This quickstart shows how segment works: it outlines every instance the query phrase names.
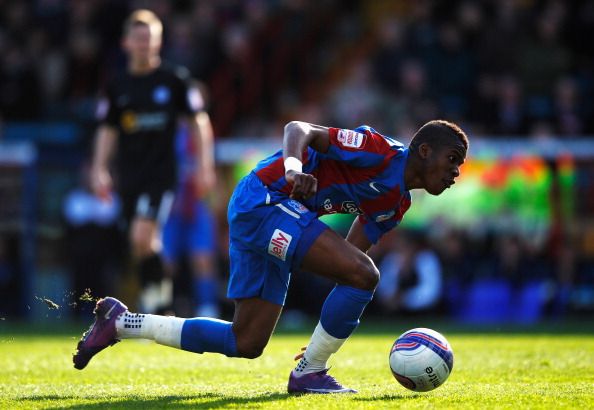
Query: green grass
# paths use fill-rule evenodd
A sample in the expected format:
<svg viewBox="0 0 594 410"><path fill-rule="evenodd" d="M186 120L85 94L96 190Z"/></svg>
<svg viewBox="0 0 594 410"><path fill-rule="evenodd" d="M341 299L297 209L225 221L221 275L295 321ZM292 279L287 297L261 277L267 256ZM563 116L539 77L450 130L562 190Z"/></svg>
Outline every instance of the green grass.
<svg viewBox="0 0 594 410"><path fill-rule="evenodd" d="M359 389L359 394L339 396L289 396L286 392L287 377L294 364L291 357L309 340L306 332L280 332L274 335L263 356L255 360L231 359L213 354L197 355L141 341L123 341L97 356L84 371L73 370L71 356L82 326L74 328L56 328L50 331L20 327L8 328L3 322L0 335L0 409L45 409L192 408L336 409L427 408L515 408L594 408L594 333L591 328L564 329L552 326L526 332L517 328L484 333L452 327L433 327L447 336L454 349L455 364L453 373L444 385L429 393L410 393L394 380L388 368L387 355L393 339L409 327L402 325L363 326L331 360L332 374L346 385Z"/></svg>

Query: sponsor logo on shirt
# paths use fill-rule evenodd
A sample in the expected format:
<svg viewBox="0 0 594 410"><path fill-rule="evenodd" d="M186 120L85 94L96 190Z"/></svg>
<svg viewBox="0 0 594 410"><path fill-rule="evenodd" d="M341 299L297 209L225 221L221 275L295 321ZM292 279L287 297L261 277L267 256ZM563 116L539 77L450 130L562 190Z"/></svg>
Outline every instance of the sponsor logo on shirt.
<svg viewBox="0 0 594 410"><path fill-rule="evenodd" d="M337 139L343 146L353 148L359 148L362 146L365 136L365 134L358 133L350 130L340 129L337 135Z"/></svg>
<svg viewBox="0 0 594 410"><path fill-rule="evenodd" d="M127 133L132 133L142 131L157 131L165 129L168 118L167 113L163 112L149 113L139 113L132 111L124 111L121 116L120 119L122 130Z"/></svg>
<svg viewBox="0 0 594 410"><path fill-rule="evenodd" d="M374 185L378 182L370 182L369 185L372 189L379 193L381 193L381 191Z"/></svg>
<svg viewBox="0 0 594 410"><path fill-rule="evenodd" d="M363 212L359 209L354 201L345 201L341 203L341 208L342 212L359 215Z"/></svg>
<svg viewBox="0 0 594 410"><path fill-rule="evenodd" d="M328 198L326 198L323 203L323 206L326 212L331 213L336 213L335 209L334 211L333 209L333 205L330 199Z"/></svg>
<svg viewBox="0 0 594 410"><path fill-rule="evenodd" d="M161 86L156 87L153 92L153 99L155 103L159 104L163 104L167 103L170 99L171 93L169 88L165 86L161 85Z"/></svg>
<svg viewBox="0 0 594 410"><path fill-rule="evenodd" d="M303 214L309 211L303 204L299 202L294 200L291 200L287 202L287 206L288 205L296 211L301 214Z"/></svg>
<svg viewBox="0 0 594 410"><path fill-rule="evenodd" d="M286 255L290 244L292 240L292 236L285 232L279 229L276 229L273 234L268 247L268 253L284 261L286 260Z"/></svg>

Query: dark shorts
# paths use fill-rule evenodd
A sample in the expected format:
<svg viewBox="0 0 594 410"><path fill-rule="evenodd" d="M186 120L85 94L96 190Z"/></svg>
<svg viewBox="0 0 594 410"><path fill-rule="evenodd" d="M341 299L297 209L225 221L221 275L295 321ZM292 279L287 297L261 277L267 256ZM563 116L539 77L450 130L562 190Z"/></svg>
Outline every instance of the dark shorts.
<svg viewBox="0 0 594 410"><path fill-rule="evenodd" d="M169 190L162 190L154 189L141 192L127 192L120 193L122 200L122 214L125 224L129 225L131 220L137 217L144 218L156 221L162 227L169 215L173 203L174 195L173 191Z"/></svg>

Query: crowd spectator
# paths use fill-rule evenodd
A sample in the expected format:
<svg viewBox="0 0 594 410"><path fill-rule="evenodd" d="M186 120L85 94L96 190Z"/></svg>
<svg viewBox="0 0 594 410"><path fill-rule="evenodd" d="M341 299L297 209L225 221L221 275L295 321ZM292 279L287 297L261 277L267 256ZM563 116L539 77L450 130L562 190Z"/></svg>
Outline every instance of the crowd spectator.
<svg viewBox="0 0 594 410"><path fill-rule="evenodd" d="M442 296L442 270L441 263L436 253L424 244L424 235L419 232L408 232L404 229L392 236L393 244L390 250L383 258L379 266L382 277L376 292L377 301L381 307L384 314L390 315L398 312L417 313L425 313L438 306Z"/></svg>
<svg viewBox="0 0 594 410"><path fill-rule="evenodd" d="M183 65L208 89L209 108L216 138L280 136L286 119L297 118L349 128L371 122L379 131L405 141L415 125L440 116L460 122L475 135L504 139L510 137L544 139L594 135L594 43L590 40L594 34L594 0L575 1L459 0L444 2L433 0L366 2L362 0L312 2L299 0L214 0L192 1L144 0L4 0L0 13L0 119L3 123L64 121L91 126L99 91L109 77L122 68L126 61L120 45L122 23L132 9L145 8L153 10L164 22L164 60ZM474 277L495 272L520 281L531 275L556 276L549 272L537 272L532 260L542 261L543 246L531 255L522 239L513 236L470 238L463 232L454 231L436 250L441 258L445 293L465 287ZM563 291L561 306L569 305L569 290L575 281L591 282L591 262L567 250L555 260ZM583 194L576 212L592 212L592 183L579 180Z"/></svg>
<svg viewBox="0 0 594 410"><path fill-rule="evenodd" d="M211 91L211 112L217 136L266 133L285 114L289 95L294 108L332 104L343 98L356 99L343 89L368 70L365 86L381 90L382 114L398 119L375 125L390 135L399 132L399 123L421 123L427 117L443 116L465 122L484 135L529 135L535 123L549 123L560 135L582 135L594 132L592 95L594 91L594 54L586 40L594 25L594 1L569 2L472 1L443 2L424 0L407 4L392 2L379 4L354 0L317 2L254 0L175 2L161 0L127 1L62 0L30 2L14 0L5 2L0 18L0 109L6 121L67 119L78 121L92 117L92 105L105 78L124 63L123 54L117 45L122 21L132 8L144 7L154 10L168 28L165 34L166 59L187 66ZM360 92L357 99L376 99L375 93ZM322 121L332 119L332 109Z"/></svg>

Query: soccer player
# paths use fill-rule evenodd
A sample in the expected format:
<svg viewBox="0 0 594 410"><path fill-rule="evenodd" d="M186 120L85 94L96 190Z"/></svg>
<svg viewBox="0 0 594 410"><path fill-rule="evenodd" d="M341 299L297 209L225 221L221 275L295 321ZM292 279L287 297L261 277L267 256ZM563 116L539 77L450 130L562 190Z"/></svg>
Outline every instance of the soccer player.
<svg viewBox="0 0 594 410"><path fill-rule="evenodd" d="M128 229L132 258L142 286L140 305L144 311L154 312L170 304L172 297L171 280L166 278L160 257L160 227L168 215L177 181L174 137L179 120L185 121L197 147L198 164L194 181L199 192L207 192L214 184L214 157L212 143L212 128L208 115L205 111L201 93L185 68L172 66L160 60L160 50L162 43L162 23L152 11L141 9L132 13L124 24L122 46L128 58L127 70L107 85L105 97L99 106L98 115L101 122L96 134L91 176L93 190L99 197L109 200L116 179L118 192L123 201L123 216ZM117 153L115 179L110 175L110 162L114 153Z"/></svg>
<svg viewBox="0 0 594 410"><path fill-rule="evenodd" d="M162 230L162 256L170 276L179 278L175 285L181 284L180 274L176 276L185 257L191 273L190 284L191 290L190 294L193 304L193 309L196 316L218 317L220 313L219 306L219 278L216 263L216 221L209 204L196 190L193 178L197 164L196 159L196 149L194 141L186 127L181 126L178 131L176 141L176 148L178 168L179 182L171 212Z"/></svg>
<svg viewBox="0 0 594 410"><path fill-rule="evenodd" d="M228 207L231 269L227 296L235 300L235 314L232 322L203 318L187 319L130 313L122 302L110 297L100 300L96 307L96 320L80 341L74 357L75 368L83 369L96 353L124 338L148 338L162 344L198 353L217 352L232 357L256 358L263 352L279 318L287 292L291 271L305 270L333 280L337 284L324 301L319 322L299 363L289 376L288 391L292 393L345 393L356 391L345 387L328 374L327 360L341 347L357 326L364 309L371 300L379 280L379 272L366 252L386 232L398 225L411 203L410 189L423 189L436 196L454 184L467 153L468 137L456 124L436 119L423 125L415 134L408 147L365 126L352 130L332 128L295 121L285 126L282 150L260 162L236 187ZM317 218L321 215L335 212L357 214L345 240Z"/></svg>

